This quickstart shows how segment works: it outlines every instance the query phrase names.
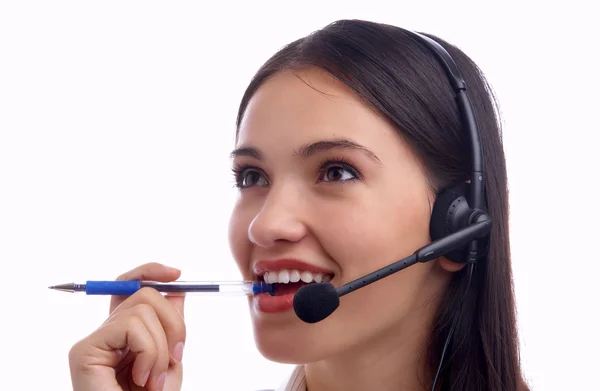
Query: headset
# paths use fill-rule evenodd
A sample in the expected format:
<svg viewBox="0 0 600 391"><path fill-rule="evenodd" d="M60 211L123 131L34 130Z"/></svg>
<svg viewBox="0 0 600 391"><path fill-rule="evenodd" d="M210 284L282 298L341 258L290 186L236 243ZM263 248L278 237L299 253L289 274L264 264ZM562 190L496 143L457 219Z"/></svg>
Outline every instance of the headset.
<svg viewBox="0 0 600 391"><path fill-rule="evenodd" d="M466 129L470 139L471 153L471 167L470 184L464 183L442 190L437 196L432 213L430 224L430 233L432 240L442 238L455 232L465 225L482 218L489 221L489 228L491 232L491 218L487 213L487 206L485 201L484 170L483 153L480 141L479 132L471 101L467 91L466 83L462 76L456 63L450 54L439 43L427 36L416 32L408 31L423 41L434 54L444 69L454 92L460 112L463 125ZM486 257L489 247L489 232L484 235L484 243L473 239L466 248L450 251L443 256L454 262L467 262L469 265L467 286L461 301L461 305L469 290L475 262ZM447 348L452 336L459 317L456 314L444 345L431 390L435 391ZM468 202L465 196L469 196Z"/></svg>
<svg viewBox="0 0 600 391"><path fill-rule="evenodd" d="M430 222L430 234L432 243L416 251L411 255L362 277L336 288L330 282L305 285L296 292L293 303L295 312L300 319L308 323L315 323L324 319L336 310L340 303L340 297L406 268L419 262L426 262L442 256L454 262L465 263L469 266L467 288L464 293L463 300L468 293L475 263L487 259L492 220L488 213L485 198L485 179L483 155L476 118L466 84L455 61L443 46L428 36L413 31L405 30L423 43L434 55L443 68L453 90L460 112L462 125L465 129L470 140L471 162L470 181L453 185L440 191L433 206ZM435 389L449 343L458 319L457 313L446 339L436 374L433 383L432 391Z"/></svg>

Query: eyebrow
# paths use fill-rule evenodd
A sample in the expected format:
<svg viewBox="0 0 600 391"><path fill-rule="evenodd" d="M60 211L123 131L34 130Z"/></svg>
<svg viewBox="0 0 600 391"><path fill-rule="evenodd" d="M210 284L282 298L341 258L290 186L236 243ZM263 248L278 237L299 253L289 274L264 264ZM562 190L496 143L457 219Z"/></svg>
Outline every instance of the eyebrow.
<svg viewBox="0 0 600 391"><path fill-rule="evenodd" d="M369 149L349 139L334 139L330 140L323 140L303 145L294 154L304 157L308 157L313 156L318 153L327 151L338 148L360 151L368 157L381 165L380 159ZM258 149L248 146L243 146L231 152L230 157L236 157L245 156L252 157L258 160L262 160L262 154Z"/></svg>

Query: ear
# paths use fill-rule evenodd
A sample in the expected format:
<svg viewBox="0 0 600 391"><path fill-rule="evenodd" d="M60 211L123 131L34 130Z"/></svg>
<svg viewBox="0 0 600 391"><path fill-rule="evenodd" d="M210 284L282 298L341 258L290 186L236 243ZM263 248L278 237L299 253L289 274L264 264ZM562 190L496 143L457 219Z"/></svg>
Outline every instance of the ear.
<svg viewBox="0 0 600 391"><path fill-rule="evenodd" d="M439 257L438 261L443 270L450 272L456 272L461 270L468 264L466 263L462 263L450 261L450 260L444 257Z"/></svg>

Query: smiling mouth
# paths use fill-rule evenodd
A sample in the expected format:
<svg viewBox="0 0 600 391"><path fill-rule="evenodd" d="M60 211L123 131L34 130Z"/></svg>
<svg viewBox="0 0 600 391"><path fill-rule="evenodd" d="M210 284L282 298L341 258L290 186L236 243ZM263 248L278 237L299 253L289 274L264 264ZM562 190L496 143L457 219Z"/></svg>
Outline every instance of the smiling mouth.
<svg viewBox="0 0 600 391"><path fill-rule="evenodd" d="M266 283L274 284L274 292L273 296L281 296L291 294L293 294L303 286L310 284L324 282L329 282L334 276L333 274L319 273L314 273L309 271L305 271L297 269L285 269L277 271L267 271L261 276L257 276Z"/></svg>

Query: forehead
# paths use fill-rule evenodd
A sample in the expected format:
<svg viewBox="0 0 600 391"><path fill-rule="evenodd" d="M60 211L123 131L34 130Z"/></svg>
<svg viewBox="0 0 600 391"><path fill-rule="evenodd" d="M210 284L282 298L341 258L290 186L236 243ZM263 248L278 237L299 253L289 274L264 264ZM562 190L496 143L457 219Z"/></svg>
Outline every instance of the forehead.
<svg viewBox="0 0 600 391"><path fill-rule="evenodd" d="M313 69L299 71L278 73L264 83L256 92L249 103L239 128L237 145L258 144L282 146L331 138L347 138L364 145L375 147L379 144L385 145L393 139L396 143L399 141L397 133L388 123L365 104L360 99L354 92L325 72Z"/></svg>

